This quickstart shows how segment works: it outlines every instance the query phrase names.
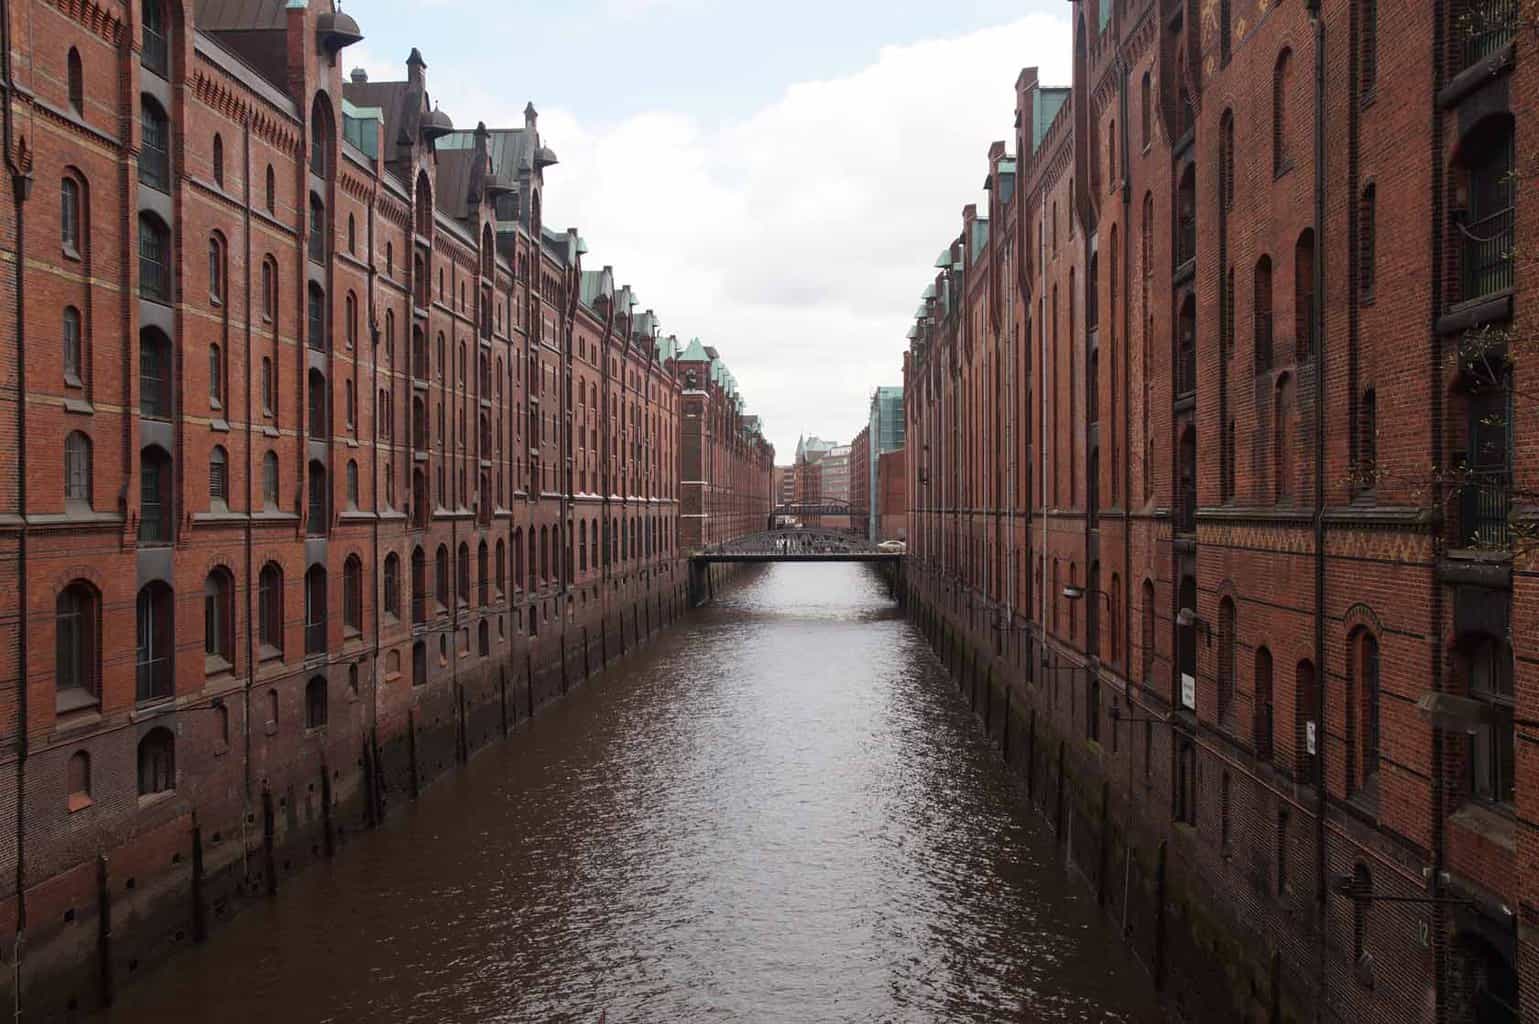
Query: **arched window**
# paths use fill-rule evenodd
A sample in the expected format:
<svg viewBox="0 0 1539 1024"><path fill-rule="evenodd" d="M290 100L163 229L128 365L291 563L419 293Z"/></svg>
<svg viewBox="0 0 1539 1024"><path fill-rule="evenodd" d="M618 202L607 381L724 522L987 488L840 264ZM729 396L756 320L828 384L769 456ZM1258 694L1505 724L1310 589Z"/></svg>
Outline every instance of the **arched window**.
<svg viewBox="0 0 1539 1024"><path fill-rule="evenodd" d="M579 549L578 562L578 570L581 572L587 572L587 552L588 548L587 533L586 527L579 523L578 528L578 545Z"/></svg>
<svg viewBox="0 0 1539 1024"><path fill-rule="evenodd" d="M143 33L141 63L144 68L163 78L169 78L169 46L167 17L163 0L146 0L143 11Z"/></svg>
<svg viewBox="0 0 1539 1024"><path fill-rule="evenodd" d="M209 463L209 492L211 504L217 507L227 505L229 492L228 483L228 457L225 449L219 445L214 445L210 452Z"/></svg>
<svg viewBox="0 0 1539 1024"><path fill-rule="evenodd" d="M224 387L225 370L222 350L219 345L215 344L209 347L209 388L210 408L217 411L223 409Z"/></svg>
<svg viewBox="0 0 1539 1024"><path fill-rule="evenodd" d="M359 503L359 473L357 464L355 460L349 459L345 468L346 499L349 510L357 510Z"/></svg>
<svg viewBox="0 0 1539 1024"><path fill-rule="evenodd" d="M471 580L470 552L468 543L461 542L457 552L457 596L460 603L468 605L470 600Z"/></svg>
<svg viewBox="0 0 1539 1024"><path fill-rule="evenodd" d="M64 378L66 384L75 387L83 387L84 368L85 362L80 311L75 306L67 306L63 313L63 326L62 347Z"/></svg>
<svg viewBox="0 0 1539 1024"><path fill-rule="evenodd" d="M141 450L141 490L139 543L145 545L168 544L172 541L173 523L173 487L171 458L159 445L150 445Z"/></svg>
<svg viewBox="0 0 1539 1024"><path fill-rule="evenodd" d="M73 431L66 437L64 457L64 490L67 509L83 511L91 509L93 487L92 448L90 438L81 431Z"/></svg>
<svg viewBox="0 0 1539 1024"><path fill-rule="evenodd" d="M1294 468L1293 457L1293 383L1291 375L1283 374L1278 380L1274 392L1273 425L1273 471L1274 501L1279 504L1292 500Z"/></svg>
<svg viewBox="0 0 1539 1024"><path fill-rule="evenodd" d="M435 597L440 608L447 607L449 602L449 554L446 545L440 544L436 550L435 559Z"/></svg>
<svg viewBox="0 0 1539 1024"><path fill-rule="evenodd" d="M307 245L308 258L313 262L324 264L327 252L327 229L326 210L323 202L319 196L312 191L309 200L309 227Z"/></svg>
<svg viewBox="0 0 1539 1024"><path fill-rule="evenodd" d="M143 212L138 216L139 240L139 293L142 298L164 304L171 302L170 232L164 223L153 213Z"/></svg>
<svg viewBox="0 0 1539 1024"><path fill-rule="evenodd" d="M1377 428L1376 395L1374 388L1367 388L1359 400L1357 430L1357 465L1356 482L1360 490L1373 490L1377 480Z"/></svg>
<svg viewBox="0 0 1539 1024"><path fill-rule="evenodd" d="M213 136L212 151L212 166L214 181L222 189L224 185L224 149L221 135L217 133Z"/></svg>
<svg viewBox="0 0 1539 1024"><path fill-rule="evenodd" d="M330 520L331 506L327 483L327 476L325 466L318 460L311 460L307 468L308 486L307 533L313 536L319 536L327 533Z"/></svg>
<svg viewBox="0 0 1539 1024"><path fill-rule="evenodd" d="M234 586L229 571L221 567L213 570L206 578L204 588L204 618L206 667L211 671L225 670L233 666L234 634Z"/></svg>
<svg viewBox="0 0 1539 1024"><path fill-rule="evenodd" d="M138 773L138 792L141 797L172 791L176 785L175 756L175 741L172 732L164 727L155 727L139 742L137 759Z"/></svg>
<svg viewBox="0 0 1539 1024"><path fill-rule="evenodd" d="M269 214L275 214L276 192L275 171L270 163L266 168L265 177L265 208Z"/></svg>
<svg viewBox="0 0 1539 1024"><path fill-rule="evenodd" d="M89 754L85 751L75 751L68 760L66 775L67 809L71 811L78 810L91 804L91 775Z"/></svg>
<svg viewBox="0 0 1539 1024"><path fill-rule="evenodd" d="M346 343L349 350L353 349L356 345L358 332L358 305L356 295L350 290L345 297L344 304L344 313L346 337Z"/></svg>
<svg viewBox="0 0 1539 1024"><path fill-rule="evenodd" d="M419 624L426 621L427 578L425 553L421 547L415 547L411 556L412 612L413 622Z"/></svg>
<svg viewBox="0 0 1539 1024"><path fill-rule="evenodd" d="M1316 716L1318 701L1317 677L1313 663L1308 658L1298 662L1295 672L1295 762L1296 778L1300 781L1310 781L1314 775L1315 758L1322 738L1319 734Z"/></svg>
<svg viewBox="0 0 1539 1024"><path fill-rule="evenodd" d="M386 264L386 277L394 277L393 250L393 242L387 241L385 250L386 256L385 262Z"/></svg>
<svg viewBox="0 0 1539 1024"><path fill-rule="evenodd" d="M67 57L69 102L72 109L79 115L84 115L84 95L83 66L81 57L76 47L71 47Z"/></svg>
<svg viewBox="0 0 1539 1024"><path fill-rule="evenodd" d="M550 557L549 534L547 527L542 526L540 532L540 567L539 574L542 582L548 582L550 578Z"/></svg>
<svg viewBox="0 0 1539 1024"><path fill-rule="evenodd" d="M309 165L311 173L324 178L329 174L332 142L332 111L327 97L323 94L317 94L312 108L311 123Z"/></svg>
<svg viewBox="0 0 1539 1024"><path fill-rule="evenodd" d="M148 583L139 590L136 602L136 700L142 702L171 697L173 692L174 660L174 605L171 587L159 580Z"/></svg>
<svg viewBox="0 0 1539 1024"><path fill-rule="evenodd" d="M349 213L348 217L347 234L347 240L348 250L350 254L356 254L356 220L354 214Z"/></svg>
<svg viewBox="0 0 1539 1024"><path fill-rule="evenodd" d="M356 392L352 378L346 378L344 382L344 416L346 428L349 433L356 433Z"/></svg>
<svg viewBox="0 0 1539 1024"><path fill-rule="evenodd" d="M1366 629L1356 629L1348 639L1348 669L1349 689L1354 707L1349 708L1349 740L1355 756L1349 758L1347 780L1349 792L1372 789L1378 774L1380 759L1380 662L1377 638Z"/></svg>
<svg viewBox="0 0 1539 1024"><path fill-rule="evenodd" d="M1259 373L1269 371L1272 365L1273 349L1273 318L1272 265L1269 256L1263 255L1257 262L1253 277L1253 323L1255 371Z"/></svg>
<svg viewBox="0 0 1539 1024"><path fill-rule="evenodd" d="M307 343L312 350L324 352L327 348L328 339L327 318L325 303L325 293L319 284L312 282L307 286Z"/></svg>
<svg viewBox="0 0 1539 1024"><path fill-rule="evenodd" d="M1272 658L1268 649L1263 645L1256 650L1254 669L1254 702L1253 741L1257 759L1266 763L1272 759L1274 746L1273 671Z"/></svg>
<svg viewBox="0 0 1539 1024"><path fill-rule="evenodd" d="M327 680L322 676L315 676L307 683L305 695L305 725L307 729L317 729L326 726L328 715L328 689Z"/></svg>
<svg viewBox="0 0 1539 1024"><path fill-rule="evenodd" d="M259 576L258 605L258 626L259 656L265 658L281 654L283 647L283 631L284 609L283 591L284 587L282 569L275 563L270 562L263 566Z"/></svg>
<svg viewBox="0 0 1539 1024"><path fill-rule="evenodd" d="M210 300L213 305L221 305L225 299L226 281L224 246L218 235L210 237L208 248L208 280Z"/></svg>
<svg viewBox="0 0 1539 1024"><path fill-rule="evenodd" d="M141 100L141 146L139 154L139 181L150 188L168 193L170 185L170 136L168 120L164 110L157 101L145 95Z"/></svg>
<svg viewBox="0 0 1539 1024"><path fill-rule="evenodd" d="M483 607L490 603L490 589L491 585L488 547L483 539L478 545L477 558L477 580L478 602Z"/></svg>
<svg viewBox="0 0 1539 1024"><path fill-rule="evenodd" d="M497 598L502 598L506 592L506 578L505 574L506 564L506 549L504 541L499 538L495 547L495 587Z"/></svg>
<svg viewBox="0 0 1539 1024"><path fill-rule="evenodd" d="M1151 74L1147 70L1143 75L1141 84L1139 100L1140 106L1140 116L1141 144L1142 148L1147 149L1151 142L1151 112L1152 108L1151 89Z"/></svg>
<svg viewBox="0 0 1539 1024"><path fill-rule="evenodd" d="M60 189L61 243L67 254L78 256L82 251L83 211L83 190L78 179L67 176L61 179Z"/></svg>
<svg viewBox="0 0 1539 1024"><path fill-rule="evenodd" d="M95 586L77 579L60 592L56 600L56 706L62 712L95 703L99 696L100 660L100 598Z"/></svg>
<svg viewBox="0 0 1539 1024"><path fill-rule="evenodd" d="M327 573L325 567L317 563L307 570L304 583L305 637L305 651L307 655L325 653L327 649L328 591Z"/></svg>
<svg viewBox="0 0 1539 1024"><path fill-rule="evenodd" d="M262 477L263 497L264 508L268 511L277 510L279 497L279 483L278 460L275 452L269 451L263 455Z"/></svg>
<svg viewBox="0 0 1539 1024"><path fill-rule="evenodd" d="M433 222L433 206L432 187L428 175L423 171L418 176L414 193L415 213L415 229L417 234L424 237L431 237Z"/></svg>
<svg viewBox="0 0 1539 1024"><path fill-rule="evenodd" d="M140 331L140 412L143 417L156 419L170 419L172 411L171 345L167 337L156 328L150 327Z"/></svg>
<svg viewBox="0 0 1539 1024"><path fill-rule="evenodd" d="M526 586L525 565L525 558L522 528L513 530L512 544L513 562L513 581L515 588L522 589Z"/></svg>
<svg viewBox="0 0 1539 1024"><path fill-rule="evenodd" d="M363 571L361 559L356 554L348 556L344 564L344 628L354 633L361 633L363 618Z"/></svg>
<svg viewBox="0 0 1539 1024"><path fill-rule="evenodd" d="M1283 49L1279 55L1274 68L1273 93L1272 101L1273 105L1273 153L1274 175L1280 175L1292 166L1289 133L1291 127L1289 112L1292 83L1291 49Z"/></svg>
<svg viewBox="0 0 1539 1024"><path fill-rule="evenodd" d="M386 614L398 618L400 613L399 603L400 571L399 558L397 554L393 552L387 555L384 561L382 577L383 606Z"/></svg>
<svg viewBox="0 0 1539 1024"><path fill-rule="evenodd" d="M1218 699L1218 718L1221 726L1231 726L1234 712L1235 674L1237 639L1236 611L1234 601L1227 596L1220 600L1218 622L1218 656L1217 677Z"/></svg>
<svg viewBox="0 0 1539 1024"><path fill-rule="evenodd" d="M1306 228L1301 234L1295 248L1294 278L1295 282L1296 358L1300 363L1312 356L1316 350L1316 321L1314 276L1315 256L1314 231Z"/></svg>

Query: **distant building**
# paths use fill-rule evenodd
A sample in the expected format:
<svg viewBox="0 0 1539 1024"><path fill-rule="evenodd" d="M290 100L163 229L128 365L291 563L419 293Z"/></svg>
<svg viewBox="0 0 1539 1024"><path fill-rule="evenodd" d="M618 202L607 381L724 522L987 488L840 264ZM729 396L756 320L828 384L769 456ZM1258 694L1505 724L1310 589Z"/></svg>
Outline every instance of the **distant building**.
<svg viewBox="0 0 1539 1024"><path fill-rule="evenodd" d="M878 483L880 455L903 449L905 441L905 423L903 401L903 388L899 386L879 386L872 394L867 431L869 435L869 450L866 471L866 491L871 497L867 510L868 522L868 535L874 539L883 539L878 521L880 501L876 497L881 494Z"/></svg>
<svg viewBox="0 0 1539 1024"><path fill-rule="evenodd" d="M870 431L867 426L858 433L851 445L849 476L852 527L868 537L872 536L870 531L871 515L873 507L872 500L870 464L871 460Z"/></svg>

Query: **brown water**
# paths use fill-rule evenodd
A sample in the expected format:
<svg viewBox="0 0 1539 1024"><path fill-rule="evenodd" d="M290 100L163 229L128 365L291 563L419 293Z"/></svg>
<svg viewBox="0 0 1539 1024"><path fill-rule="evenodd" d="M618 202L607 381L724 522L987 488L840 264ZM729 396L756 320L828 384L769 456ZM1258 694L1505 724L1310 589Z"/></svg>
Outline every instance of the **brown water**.
<svg viewBox="0 0 1539 1024"><path fill-rule="evenodd" d="M112 1024L178 1021L283 1024L317 1021L530 1022L607 1022L1156 1021L1150 982L1096 915L1092 893L1062 868L1047 826L1034 815L918 633L898 615L877 575L862 566L790 564L767 567L612 672L580 689L339 857L288 882L276 902L250 911L122 994Z"/></svg>

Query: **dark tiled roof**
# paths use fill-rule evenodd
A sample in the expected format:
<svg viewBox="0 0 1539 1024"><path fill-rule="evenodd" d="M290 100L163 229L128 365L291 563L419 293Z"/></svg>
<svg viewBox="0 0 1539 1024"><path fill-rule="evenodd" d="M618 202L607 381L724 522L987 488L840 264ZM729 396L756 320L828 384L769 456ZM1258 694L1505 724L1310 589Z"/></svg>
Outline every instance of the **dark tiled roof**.
<svg viewBox="0 0 1539 1024"><path fill-rule="evenodd" d="M344 97L354 106L378 108L382 111L384 120L384 134L383 141L387 158L395 151L404 117L409 109L408 101L414 94L409 83L404 81L356 83L344 81L343 90Z"/></svg>
<svg viewBox="0 0 1539 1024"><path fill-rule="evenodd" d="M287 20L285 0L198 0L195 12L195 23L201 30L214 32L229 31L268 31L285 29Z"/></svg>

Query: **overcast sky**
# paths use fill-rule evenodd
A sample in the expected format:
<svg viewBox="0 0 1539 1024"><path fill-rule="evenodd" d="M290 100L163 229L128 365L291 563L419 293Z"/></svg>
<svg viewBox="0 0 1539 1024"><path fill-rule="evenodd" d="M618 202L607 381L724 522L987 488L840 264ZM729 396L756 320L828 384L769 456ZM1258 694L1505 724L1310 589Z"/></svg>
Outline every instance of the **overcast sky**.
<svg viewBox="0 0 1539 1024"><path fill-rule="evenodd" d="M404 56L417 45L426 59L429 92L460 128L519 126L526 101L539 109L541 136L562 161L546 171L545 224L577 227L588 244L587 269L609 265L661 319L663 331L716 345L785 464L802 432L847 443L865 422L871 388L900 382L905 335L938 251L959 232L962 206L981 199L988 143L1012 138L1013 84L1020 68L1035 65L1046 84L1066 84L1069 76L1069 5L1060 0L979 0L967 5L927 0L784 0L775 4L702 0L571 0L558 8L547 0L353 0L346 8L359 20L367 39L343 52L347 68L363 65L375 80L404 78Z"/></svg>

